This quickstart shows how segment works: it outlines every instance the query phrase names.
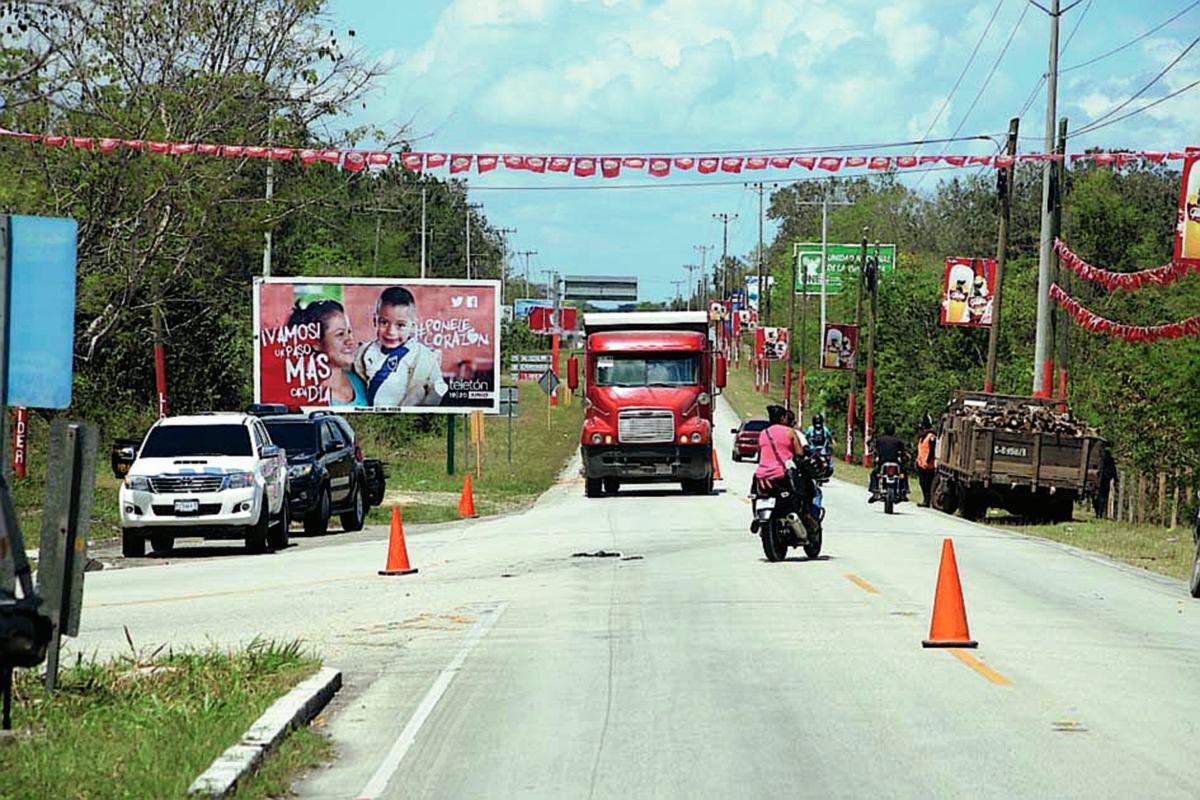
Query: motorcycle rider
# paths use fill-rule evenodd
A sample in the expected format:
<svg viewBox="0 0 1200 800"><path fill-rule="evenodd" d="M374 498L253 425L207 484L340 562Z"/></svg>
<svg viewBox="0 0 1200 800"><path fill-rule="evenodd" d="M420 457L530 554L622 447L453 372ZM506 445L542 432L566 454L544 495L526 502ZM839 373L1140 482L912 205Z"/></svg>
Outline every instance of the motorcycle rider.
<svg viewBox="0 0 1200 800"><path fill-rule="evenodd" d="M907 450L904 440L895 435L895 425L889 422L884 425L884 435L877 438L875 444L875 460L870 477L870 496L868 502L873 503L881 499L878 488L878 476L881 465L885 463L894 463L899 464L903 478L901 482L901 500L907 500L909 492L909 488L906 468L907 458Z"/></svg>
<svg viewBox="0 0 1200 800"><path fill-rule="evenodd" d="M825 426L825 421L822 413L818 412L812 416L812 424L804 432L809 442L812 447L823 451L822 455L827 463L833 465L833 453L834 437L832 431Z"/></svg>
<svg viewBox="0 0 1200 800"><path fill-rule="evenodd" d="M801 433L786 423L789 411L780 405L767 406L768 426L759 433L759 461L754 473L751 487L752 497L770 493L773 486L786 477L788 461L797 462L804 456L806 444L801 438Z"/></svg>

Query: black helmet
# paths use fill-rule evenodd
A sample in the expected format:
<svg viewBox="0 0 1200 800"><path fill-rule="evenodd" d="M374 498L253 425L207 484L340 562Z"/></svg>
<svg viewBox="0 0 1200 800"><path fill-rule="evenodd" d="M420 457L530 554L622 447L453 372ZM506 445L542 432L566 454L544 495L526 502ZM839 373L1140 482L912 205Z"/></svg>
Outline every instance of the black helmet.
<svg viewBox="0 0 1200 800"><path fill-rule="evenodd" d="M770 424L782 424L786 418L787 410L785 407L777 405L771 405L767 407L767 413Z"/></svg>
<svg viewBox="0 0 1200 800"><path fill-rule="evenodd" d="M884 426L884 431L885 435L895 435L895 425L891 422L887 422Z"/></svg>
<svg viewBox="0 0 1200 800"><path fill-rule="evenodd" d="M820 427L824 425L824 419L823 414L819 413L815 413L812 419L812 424L816 427Z"/></svg>

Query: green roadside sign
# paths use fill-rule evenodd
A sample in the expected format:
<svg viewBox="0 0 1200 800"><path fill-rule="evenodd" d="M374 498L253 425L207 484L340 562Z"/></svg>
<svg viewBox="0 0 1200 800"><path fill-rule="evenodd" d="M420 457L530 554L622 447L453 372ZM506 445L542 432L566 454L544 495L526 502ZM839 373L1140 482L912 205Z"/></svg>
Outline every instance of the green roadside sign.
<svg viewBox="0 0 1200 800"><path fill-rule="evenodd" d="M861 244L830 244L826 245L827 258L826 285L825 292L829 294L840 292L843 286L855 287L860 269ZM822 243L794 243L794 256L797 260L795 293L803 294L821 294L821 273ZM879 244L880 272L887 273L895 269L896 249L895 244ZM872 243L868 248L868 258L874 254L875 247Z"/></svg>

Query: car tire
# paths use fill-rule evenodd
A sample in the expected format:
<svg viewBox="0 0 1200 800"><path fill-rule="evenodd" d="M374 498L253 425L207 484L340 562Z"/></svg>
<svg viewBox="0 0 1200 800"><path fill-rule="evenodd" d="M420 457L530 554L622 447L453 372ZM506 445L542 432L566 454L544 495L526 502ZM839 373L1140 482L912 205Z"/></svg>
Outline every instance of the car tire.
<svg viewBox="0 0 1200 800"><path fill-rule="evenodd" d="M266 552L268 548L268 541L271 517L266 498L264 495L257 523L246 527L246 548L248 552L257 554Z"/></svg>
<svg viewBox="0 0 1200 800"><path fill-rule="evenodd" d="M145 536L131 529L125 528L122 531L122 556L125 558L141 558L145 556L146 544Z"/></svg>
<svg viewBox="0 0 1200 800"><path fill-rule="evenodd" d="M344 532L356 532L362 530L366 513L361 486L356 485L352 492L351 509L338 515Z"/></svg>
<svg viewBox="0 0 1200 800"><path fill-rule="evenodd" d="M320 498L316 506L306 514L303 522L305 534L309 536L322 536L327 533L331 510L331 503L330 490L326 485L320 488Z"/></svg>
<svg viewBox="0 0 1200 800"><path fill-rule="evenodd" d="M161 555L170 555L173 550L175 537L169 533L153 533L150 537L150 542L152 550Z"/></svg>
<svg viewBox="0 0 1200 800"><path fill-rule="evenodd" d="M274 551L284 550L289 546L291 521L289 504L286 497L282 504L281 510L277 520L270 528L267 539L269 548Z"/></svg>
<svg viewBox="0 0 1200 800"><path fill-rule="evenodd" d="M735 462L740 462L741 458L738 452L736 450L731 453L731 460Z"/></svg>

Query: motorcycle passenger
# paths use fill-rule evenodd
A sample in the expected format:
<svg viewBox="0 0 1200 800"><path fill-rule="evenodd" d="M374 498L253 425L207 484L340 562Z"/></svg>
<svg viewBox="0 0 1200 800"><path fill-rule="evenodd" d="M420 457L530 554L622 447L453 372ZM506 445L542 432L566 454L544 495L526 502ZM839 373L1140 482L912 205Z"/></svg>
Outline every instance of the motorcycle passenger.
<svg viewBox="0 0 1200 800"><path fill-rule="evenodd" d="M871 494L868 502L873 503L881 499L878 488L878 476L882 463L894 463L899 464L903 478L901 482L901 500L908 500L909 488L906 465L907 461L907 450L904 440L895 435L895 425L889 421L884 427L884 435L877 438L875 445L875 459L870 478L870 490Z"/></svg>
<svg viewBox="0 0 1200 800"><path fill-rule="evenodd" d="M788 411L782 406L773 405L767 407L768 426L759 433L759 461L754 473L751 489L752 495L774 494L774 489L784 483L787 470L787 461L797 462L804 456L805 446L800 433L794 428L787 424Z"/></svg>

